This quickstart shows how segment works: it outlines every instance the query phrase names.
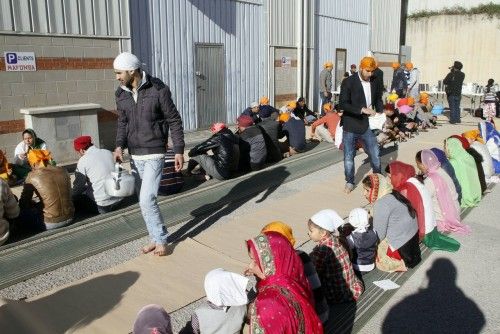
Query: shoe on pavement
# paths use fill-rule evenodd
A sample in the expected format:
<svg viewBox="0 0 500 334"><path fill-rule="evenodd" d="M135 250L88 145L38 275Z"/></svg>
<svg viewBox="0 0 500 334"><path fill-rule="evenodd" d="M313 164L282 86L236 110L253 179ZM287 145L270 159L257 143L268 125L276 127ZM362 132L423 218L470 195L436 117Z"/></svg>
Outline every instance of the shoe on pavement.
<svg viewBox="0 0 500 334"><path fill-rule="evenodd" d="M346 183L344 190L345 193L348 194L353 191L354 187L354 185L349 183Z"/></svg>

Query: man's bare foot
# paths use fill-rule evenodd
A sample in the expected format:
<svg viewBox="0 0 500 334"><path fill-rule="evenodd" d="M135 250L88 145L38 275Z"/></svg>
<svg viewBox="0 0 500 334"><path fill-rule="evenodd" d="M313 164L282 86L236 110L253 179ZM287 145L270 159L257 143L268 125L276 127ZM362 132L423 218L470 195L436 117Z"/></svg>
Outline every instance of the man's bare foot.
<svg viewBox="0 0 500 334"><path fill-rule="evenodd" d="M156 244L152 243L153 244L150 244L146 246L145 246L141 249L143 254L146 254L151 252L155 250L156 248Z"/></svg>
<svg viewBox="0 0 500 334"><path fill-rule="evenodd" d="M166 256L167 254L167 248L165 244L156 244L155 247L154 251L154 255L159 256Z"/></svg>

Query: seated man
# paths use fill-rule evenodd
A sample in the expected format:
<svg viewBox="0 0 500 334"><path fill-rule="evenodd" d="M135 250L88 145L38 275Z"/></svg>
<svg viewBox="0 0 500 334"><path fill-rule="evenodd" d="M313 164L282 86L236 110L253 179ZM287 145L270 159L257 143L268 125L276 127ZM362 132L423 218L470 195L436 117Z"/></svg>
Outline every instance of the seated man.
<svg viewBox="0 0 500 334"><path fill-rule="evenodd" d="M282 159L282 155L280 151L279 139L284 136L281 133L281 126L278 120L279 113L273 112L269 117L257 125L262 131L266 143L267 155L266 162L272 163L280 161Z"/></svg>
<svg viewBox="0 0 500 334"><path fill-rule="evenodd" d="M18 205L17 200L13 194L7 182L0 178L0 246L5 243L9 236L9 220L16 218L19 214L20 209Z"/></svg>
<svg viewBox="0 0 500 334"><path fill-rule="evenodd" d="M74 213L74 207L71 198L71 183L69 174L64 168L51 165L48 162L52 160L49 152L45 150L33 149L28 152L27 156L32 170L27 175L19 202L21 210L29 213L23 216L31 218L31 222L38 227L42 225L48 230L64 226L68 224L72 221ZM35 204L32 200L35 193L41 201Z"/></svg>
<svg viewBox="0 0 500 334"><path fill-rule="evenodd" d="M296 116L302 120L303 120L306 125L309 125L314 122L317 118L315 114L308 107L306 103L306 101L304 97L300 97L297 101L295 110L293 112Z"/></svg>
<svg viewBox="0 0 500 334"><path fill-rule="evenodd" d="M288 121L283 124L283 132L286 136L289 144L289 152L290 156L304 151L306 146L305 135L305 124L301 119L296 116L292 112Z"/></svg>
<svg viewBox="0 0 500 334"><path fill-rule="evenodd" d="M259 103L259 115L262 120L263 120L267 119L271 117L272 113L276 112L280 112L269 104L269 98L266 96L264 96L260 98Z"/></svg>
<svg viewBox="0 0 500 334"><path fill-rule="evenodd" d="M105 180L114 170L114 162L113 155L111 151L94 147L91 136L82 136L74 139L74 148L80 156L75 173L75 179L73 183L72 195L77 211L82 208L86 209L96 207L97 212L101 214L113 211L118 208L124 198L109 196L105 190Z"/></svg>
<svg viewBox="0 0 500 334"><path fill-rule="evenodd" d="M244 110L241 115L246 115L251 117L253 121L254 124L259 123L261 120L259 113L260 110L259 105L257 102L252 102L249 107Z"/></svg>
<svg viewBox="0 0 500 334"><path fill-rule="evenodd" d="M238 132L240 139L239 143L240 145L240 157L239 170L241 171L258 170L262 168L267 158L267 153L265 141L262 131L259 127L253 125L253 121L251 117L246 115L241 115L237 120Z"/></svg>
<svg viewBox="0 0 500 334"><path fill-rule="evenodd" d="M203 177L207 179L214 178L220 180L224 180L230 178L233 172L237 170L239 159L239 138L228 129L224 123L214 123L210 129L212 136L208 139L192 148L188 154L190 158L187 169L188 175L199 164L201 168ZM214 155L206 154L210 149Z"/></svg>
<svg viewBox="0 0 500 334"><path fill-rule="evenodd" d="M323 140L330 143L334 142L336 128L339 123L340 119L339 115L333 111L333 107L331 103L328 103L323 106L323 110L325 115L313 123L311 127L311 133L312 137L318 137L318 139Z"/></svg>

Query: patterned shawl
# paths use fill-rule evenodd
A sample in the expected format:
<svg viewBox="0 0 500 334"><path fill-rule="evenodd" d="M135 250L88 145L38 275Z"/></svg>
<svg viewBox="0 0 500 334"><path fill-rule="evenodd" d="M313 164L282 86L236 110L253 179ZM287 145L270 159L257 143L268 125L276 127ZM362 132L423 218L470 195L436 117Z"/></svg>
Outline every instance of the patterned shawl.
<svg viewBox="0 0 500 334"><path fill-rule="evenodd" d="M255 300L250 306L250 334L271 334L286 333L309 334L323 333L322 324L315 311L310 287L304 273L302 262L288 240L278 232L267 232L247 241L247 246L266 278L257 283L257 296Z"/></svg>

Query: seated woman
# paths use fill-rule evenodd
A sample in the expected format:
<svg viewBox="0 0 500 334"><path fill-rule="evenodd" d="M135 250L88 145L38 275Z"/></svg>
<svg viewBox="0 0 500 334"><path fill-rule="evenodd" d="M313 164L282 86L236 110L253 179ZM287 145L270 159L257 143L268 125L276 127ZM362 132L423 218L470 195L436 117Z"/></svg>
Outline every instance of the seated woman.
<svg viewBox="0 0 500 334"><path fill-rule="evenodd" d="M469 143L468 140L461 136L457 135L453 135L449 138L455 138L459 140L466 152L472 156L476 165L476 168L481 188L481 192L483 193L485 192L487 188L485 174L482 166L483 160L482 156L473 148L471 148Z"/></svg>
<svg viewBox="0 0 500 334"><path fill-rule="evenodd" d="M419 239L428 247L435 250L457 251L460 245L457 241L438 232L436 228L436 223L434 215L432 198L430 194L419 180L415 178L415 170L413 166L399 161L393 161L387 167L386 172L390 173L390 177L393 188L398 191L407 198L413 208L415 209L419 233Z"/></svg>
<svg viewBox="0 0 500 334"><path fill-rule="evenodd" d="M463 148L461 142L455 138L449 138L445 140L445 151L454 170L461 187L462 193L460 204L462 208L473 207L479 203L481 199L481 188L477 171L476 164L473 157Z"/></svg>
<svg viewBox="0 0 500 334"><path fill-rule="evenodd" d="M432 197L434 213L436 220L437 227L440 232L453 232L459 234L468 234L470 230L469 226L465 225L460 222L460 206L458 200L458 195L455 190L453 182L447 173L442 169L439 161L435 154L430 150L421 150L416 155L416 160L417 166L424 175L424 185Z"/></svg>
<svg viewBox="0 0 500 334"><path fill-rule="evenodd" d="M209 271L205 276L204 285L207 300L205 304L199 306L191 317L190 323L182 333L191 333L195 334L206 333L240 333L243 326L244 320L246 314L248 301L246 288L248 284L248 278L238 274L226 271L221 268Z"/></svg>
<svg viewBox="0 0 500 334"><path fill-rule="evenodd" d="M199 164L204 173L203 177L207 176L207 179L212 178L223 180L230 178L233 172L237 170L239 159L239 140L237 136L233 134L231 130L227 128L224 123L214 123L210 128L212 135L210 138L194 147L189 151L188 174ZM206 154L210 149L214 155Z"/></svg>
<svg viewBox="0 0 500 334"><path fill-rule="evenodd" d="M314 112L311 111L307 106L306 101L304 97L300 97L297 101L296 107L294 111L294 114L303 121L306 125L310 124L316 120L317 118Z"/></svg>
<svg viewBox="0 0 500 334"><path fill-rule="evenodd" d="M438 160L441 165L441 167L449 176L452 180L456 190L458 197L458 201L460 204L461 200L462 192L461 188L460 183L459 183L452 165L450 163L444 151L438 148L431 148L430 150L435 154Z"/></svg>
<svg viewBox="0 0 500 334"><path fill-rule="evenodd" d="M30 217L33 223L39 226L42 221L47 230L64 226L68 224L72 221L74 213L74 207L71 198L71 188L70 177L67 171L63 168L50 165L48 163L51 159L50 153L45 150L32 149L28 153L28 160L32 169L29 173L26 179L19 202L21 210L29 213L23 216ZM40 202L36 204L32 203L33 194L39 196Z"/></svg>
<svg viewBox="0 0 500 334"><path fill-rule="evenodd" d="M495 173L492 157L480 135L479 130L475 129L463 133L462 136L468 140L470 147L474 148L481 156L483 160L482 165L486 181L490 181L491 178Z"/></svg>
<svg viewBox="0 0 500 334"><path fill-rule="evenodd" d="M317 271L309 255L301 250L297 249L294 251L299 255L304 267L304 274L306 277L313 294L315 305L315 310L323 324L325 324L329 316L329 309L321 284ZM261 231L262 233L271 232L276 232L282 234L290 243L294 248L295 242L292 229L289 225L279 221L268 223Z"/></svg>
<svg viewBox="0 0 500 334"><path fill-rule="evenodd" d="M15 158L14 159L13 171L16 176L20 179L24 179L31 169L30 165L28 161L27 156L28 152L33 149L47 150L47 146L44 140L37 137L35 131L31 129L25 129L22 133L23 140L16 146L14 154Z"/></svg>
<svg viewBox="0 0 500 334"><path fill-rule="evenodd" d="M390 272L399 271L406 271L407 267L412 268L416 266L421 260L421 254L419 246L418 231L418 226L416 220L416 213L408 200L397 191L393 190L385 178L380 174L372 174L365 177L362 182L364 189L364 196L372 205L373 227L380 241L377 249L376 266L379 270Z"/></svg>
<svg viewBox="0 0 500 334"><path fill-rule="evenodd" d="M154 333L169 334L173 334L171 326L171 320L170 315L166 312L164 308L159 305L153 304L144 306L138 313L133 327L133 334L149 334Z"/></svg>
<svg viewBox="0 0 500 334"><path fill-rule="evenodd" d="M302 333L309 334L323 333L323 327L314 309L312 294L305 276L302 262L288 240L278 232L268 232L246 241L251 262L245 271L246 275L254 275L257 279L257 295L255 299L249 306L250 334L260 333L273 334L283 333L290 334Z"/></svg>
<svg viewBox="0 0 500 334"><path fill-rule="evenodd" d="M484 141L492 158L494 166L495 173L500 173L500 135L493 124L490 122L485 122L483 121L478 123L478 127L480 134Z"/></svg>

